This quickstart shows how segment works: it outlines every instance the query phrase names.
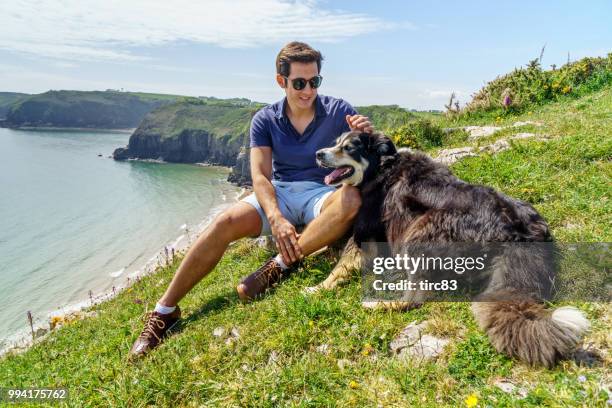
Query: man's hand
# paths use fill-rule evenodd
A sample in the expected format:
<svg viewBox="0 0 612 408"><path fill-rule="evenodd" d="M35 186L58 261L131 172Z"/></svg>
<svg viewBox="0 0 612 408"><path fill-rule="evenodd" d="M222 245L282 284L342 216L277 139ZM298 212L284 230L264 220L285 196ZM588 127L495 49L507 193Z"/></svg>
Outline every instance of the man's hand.
<svg viewBox="0 0 612 408"><path fill-rule="evenodd" d="M277 248L283 259L283 261L287 266L303 258L298 242L299 235L296 231L294 226L285 218L280 215L278 215L269 220L270 222L272 234L275 239Z"/></svg>
<svg viewBox="0 0 612 408"><path fill-rule="evenodd" d="M368 117L362 115L356 114L358 115L346 115L346 120L352 132L357 130L363 132L370 133L374 133L374 128Z"/></svg>

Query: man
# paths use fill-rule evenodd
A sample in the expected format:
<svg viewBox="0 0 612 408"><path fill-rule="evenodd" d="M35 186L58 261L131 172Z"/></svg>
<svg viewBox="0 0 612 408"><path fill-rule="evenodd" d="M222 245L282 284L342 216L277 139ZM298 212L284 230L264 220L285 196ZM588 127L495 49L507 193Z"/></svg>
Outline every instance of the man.
<svg viewBox="0 0 612 408"><path fill-rule="evenodd" d="M237 286L238 295L243 300L251 299L263 293L270 286L279 281L293 263L342 237L349 229L361 203L359 191L353 186L343 186L337 189L324 184L323 180L330 170L317 167L314 153L319 149L330 146L341 133L351 130L374 131L368 117L357 114L351 105L340 99L318 95L317 90L322 80L320 73L322 58L320 52L303 43L291 42L280 51L276 60L276 82L287 94L283 100L263 108L253 117L250 130L251 166L254 193L234 205L216 218L199 237L187 253L168 288L149 317L144 329L130 351L131 358L141 356L160 344L167 331L181 318L178 303L200 280L214 268L231 242L240 238L270 234L274 236L279 253ZM301 234L296 233L295 225L307 225Z"/></svg>

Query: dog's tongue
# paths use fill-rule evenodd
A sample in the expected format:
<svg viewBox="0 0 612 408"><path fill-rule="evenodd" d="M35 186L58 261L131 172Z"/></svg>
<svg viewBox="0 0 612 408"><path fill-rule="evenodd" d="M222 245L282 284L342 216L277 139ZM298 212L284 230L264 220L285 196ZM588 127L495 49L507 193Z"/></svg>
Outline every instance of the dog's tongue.
<svg viewBox="0 0 612 408"><path fill-rule="evenodd" d="M351 166L343 166L338 168L337 168L324 178L324 183L328 185L333 184L333 183L351 170Z"/></svg>

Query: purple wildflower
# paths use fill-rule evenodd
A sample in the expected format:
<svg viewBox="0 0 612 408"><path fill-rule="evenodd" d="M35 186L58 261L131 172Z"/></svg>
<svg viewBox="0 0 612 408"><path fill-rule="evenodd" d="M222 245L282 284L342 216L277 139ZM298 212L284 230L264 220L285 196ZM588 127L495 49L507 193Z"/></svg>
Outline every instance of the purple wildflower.
<svg viewBox="0 0 612 408"><path fill-rule="evenodd" d="M512 100L510 96L509 95L505 95L503 99L503 106L507 108L512 104Z"/></svg>
<svg viewBox="0 0 612 408"><path fill-rule="evenodd" d="M582 383L586 381L586 377L584 375L580 375L578 378L578 381Z"/></svg>

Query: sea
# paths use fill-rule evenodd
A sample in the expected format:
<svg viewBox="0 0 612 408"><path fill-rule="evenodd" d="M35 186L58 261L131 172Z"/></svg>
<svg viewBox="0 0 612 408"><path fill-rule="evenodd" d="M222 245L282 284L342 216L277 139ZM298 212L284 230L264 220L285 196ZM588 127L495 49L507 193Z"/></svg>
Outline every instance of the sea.
<svg viewBox="0 0 612 408"><path fill-rule="evenodd" d="M166 254L186 248L218 213L236 201L241 189L226 182L229 169L215 166L138 161L116 161L111 158L113 150L128 144L129 132L81 130L16 130L0 128L0 351L30 334L29 311L35 327L47 327L51 316L79 309L119 291L166 260Z"/></svg>

